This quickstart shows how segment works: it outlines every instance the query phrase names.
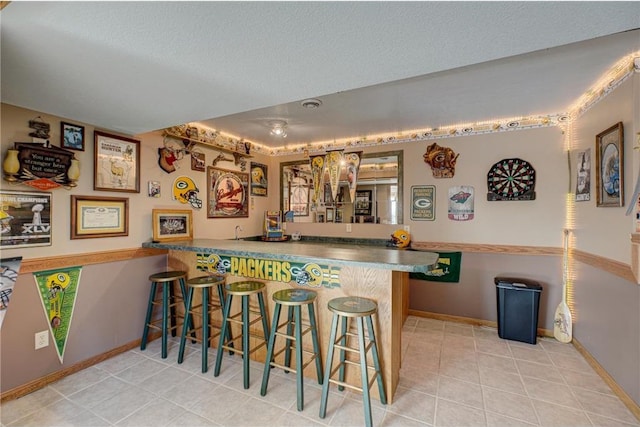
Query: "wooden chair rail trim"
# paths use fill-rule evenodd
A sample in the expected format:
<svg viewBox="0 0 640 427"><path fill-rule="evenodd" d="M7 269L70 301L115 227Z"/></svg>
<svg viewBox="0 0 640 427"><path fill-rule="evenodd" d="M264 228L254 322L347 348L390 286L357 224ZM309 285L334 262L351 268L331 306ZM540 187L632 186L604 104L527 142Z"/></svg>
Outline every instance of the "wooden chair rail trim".
<svg viewBox="0 0 640 427"><path fill-rule="evenodd" d="M506 245L472 244L441 242L412 242L411 247L415 249L429 251L456 251L476 253L541 256L562 256L562 248L547 247ZM570 253L575 261L587 264L633 283L638 284L630 264L623 263L619 261L609 259L601 256L578 250L572 249Z"/></svg>
<svg viewBox="0 0 640 427"><path fill-rule="evenodd" d="M43 258L23 259L20 268L20 274L24 274L51 269L98 264L130 260L133 259L166 254L168 251L163 249L145 248L132 248L119 250L63 255Z"/></svg>

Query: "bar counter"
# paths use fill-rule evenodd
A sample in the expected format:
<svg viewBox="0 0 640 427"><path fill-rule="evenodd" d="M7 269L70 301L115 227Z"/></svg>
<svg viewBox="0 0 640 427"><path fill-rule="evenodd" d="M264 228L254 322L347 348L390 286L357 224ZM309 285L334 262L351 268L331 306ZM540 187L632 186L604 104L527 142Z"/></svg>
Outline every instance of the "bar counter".
<svg viewBox="0 0 640 427"><path fill-rule="evenodd" d="M392 403L398 383L401 358L401 330L408 311L408 272L427 272L437 265L438 253L404 250L362 244L312 242L299 241L273 242L242 240L195 239L164 242L144 242L142 247L168 250L168 263L170 268L187 271L190 277L215 273L224 273L228 282L255 278L266 283L266 302L271 316L273 312L272 294L279 290L294 287L303 287L312 289L318 293L316 312L323 363L325 362L332 316L326 305L330 299L346 296L359 296L376 300L378 308L376 331L387 398ZM352 383L359 383L359 372L352 372L346 377ZM257 351L253 355L256 360L263 361L267 351ZM316 373L310 364L305 371L306 376L313 377ZM251 387L260 387L256 379L252 377ZM371 391L373 397L378 397L375 386Z"/></svg>

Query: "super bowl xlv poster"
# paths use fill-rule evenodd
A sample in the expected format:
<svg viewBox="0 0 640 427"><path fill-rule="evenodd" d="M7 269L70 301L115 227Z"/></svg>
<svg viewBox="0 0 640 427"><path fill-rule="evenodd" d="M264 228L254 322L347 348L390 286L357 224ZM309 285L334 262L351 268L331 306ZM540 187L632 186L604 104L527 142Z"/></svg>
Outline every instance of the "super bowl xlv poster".
<svg viewBox="0 0 640 427"><path fill-rule="evenodd" d="M49 329L54 342L60 363L63 363L64 354L66 343L69 333L74 310L80 277L81 267L71 267L62 269L43 271L34 273L34 276L41 300L43 309L49 325Z"/></svg>
<svg viewBox="0 0 640 427"><path fill-rule="evenodd" d="M448 218L457 221L466 221L474 219L474 187L470 186L454 186L449 188L448 193Z"/></svg>
<svg viewBox="0 0 640 427"><path fill-rule="evenodd" d="M0 248L5 249L36 246L51 246L51 219L52 215L51 206L51 193L35 193L6 191L2 190L0 194Z"/></svg>

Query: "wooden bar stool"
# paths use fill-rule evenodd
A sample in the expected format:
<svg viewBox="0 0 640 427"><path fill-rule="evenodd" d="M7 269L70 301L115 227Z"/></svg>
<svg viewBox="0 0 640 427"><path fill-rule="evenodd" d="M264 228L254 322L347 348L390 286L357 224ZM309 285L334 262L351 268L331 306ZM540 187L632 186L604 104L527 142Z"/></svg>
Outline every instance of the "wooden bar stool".
<svg viewBox="0 0 640 427"><path fill-rule="evenodd" d="M377 313L377 303L370 299L359 297L342 297L329 300L328 307L333 313L328 352L324 378L319 416L324 419L326 413L329 383L337 384L342 391L346 387L363 392L364 413L366 426L372 426L372 421L370 394L370 388L374 382L378 383L379 396L382 403L386 405L386 396L383 382L372 320L372 315ZM360 366L361 376L361 387L355 386L345 382L345 368L347 364ZM333 357L335 348L340 349L340 360L337 366L332 370ZM349 318L355 318L357 326L357 333L349 332L348 323ZM358 347L349 347L348 337L357 337ZM357 362L346 358L346 352L357 354L359 359ZM367 353L370 349L374 366L367 366ZM338 331L338 319L342 317L341 335L336 338ZM374 370L373 378L369 381L368 370ZM366 318L367 334L364 333L364 322ZM331 378L338 371L338 379Z"/></svg>
<svg viewBox="0 0 640 427"><path fill-rule="evenodd" d="M211 316L218 311L222 312L224 305L224 284L225 280L224 276L210 275L212 276L201 276L187 280L187 293L185 309L192 319L191 328L189 326L189 322L184 322L181 337L178 358L179 365L183 362L187 334L191 331L193 337L195 337L195 331L201 328L201 337L193 340L201 342L202 374L208 371L208 349L210 346L210 342L219 336L220 332L213 334L212 330L214 326L211 321ZM201 290L201 302L194 306L193 304L194 292L197 288ZM193 316L198 316L201 318L200 327L196 327ZM214 287L217 292L217 300L213 299L210 294ZM227 330L229 339L231 336L231 331Z"/></svg>
<svg viewBox="0 0 640 427"><path fill-rule="evenodd" d="M268 337L268 324L263 294L265 284L257 281L241 281L228 284L225 287L226 293L225 304L223 314L223 322L219 342L214 372L215 377L219 376L222 360L224 348L230 351L237 350L233 344L237 340L242 338L242 347L244 386L245 390L249 388L249 357L251 353L266 345ZM262 321L263 334L260 343L250 350L250 326L259 321ZM230 321L241 325L241 336L228 338L228 330L230 327ZM234 296L241 296L241 310L233 315L230 313L232 302ZM259 308L260 309L256 310L249 306L249 297L256 294Z"/></svg>
<svg viewBox="0 0 640 427"><path fill-rule="evenodd" d="M148 338L149 330L154 329L161 331L162 346L162 358L167 358L167 337L169 330L175 338L178 326L177 321L178 317L182 318L183 322L191 323L191 316L178 315L176 311L176 306L180 304L184 305L186 292L185 285L185 280L187 276L187 272L183 271L166 271L150 275L151 286L143 334L141 341L141 350L145 350ZM161 306L162 314L159 318L152 320L154 308L157 304ZM159 284L162 286L162 299L156 299L157 288ZM179 283L181 293L179 297L175 295L174 284Z"/></svg>
<svg viewBox="0 0 640 427"><path fill-rule="evenodd" d="M269 338L261 391L262 396L266 395L271 367L275 367L296 373L297 393L297 411L302 411L304 406L303 373L305 367L315 359L318 383L322 385L322 368L314 306L317 295L315 291L300 289L284 289L273 294L272 298L275 303L273 320ZM311 339L313 347L313 353L303 349L302 336L311 331ZM274 354L275 343L277 335L286 338L286 347ZM285 322L278 324L282 305L288 306L288 314ZM309 324L303 324L302 317L302 308L305 304L308 308ZM295 370L291 368L291 349L292 343L295 347ZM276 363L274 358L285 352L284 365ZM307 361L303 363L303 353L311 354ZM286 327L286 332L279 332Z"/></svg>

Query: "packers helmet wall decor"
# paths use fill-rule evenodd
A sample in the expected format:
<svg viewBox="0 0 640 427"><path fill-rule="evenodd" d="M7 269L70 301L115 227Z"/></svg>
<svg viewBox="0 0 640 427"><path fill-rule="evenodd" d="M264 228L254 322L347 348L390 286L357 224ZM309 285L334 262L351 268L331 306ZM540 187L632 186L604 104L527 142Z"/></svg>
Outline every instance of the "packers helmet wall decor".
<svg viewBox="0 0 640 427"><path fill-rule="evenodd" d="M402 249L409 247L411 240L410 233L403 229L398 229L391 234L391 239L389 243L389 247L390 246Z"/></svg>
<svg viewBox="0 0 640 427"><path fill-rule="evenodd" d="M189 204L196 209L202 209L202 200L198 198L198 194L199 190L193 180L186 176L180 176L174 181L173 188L173 199L185 204Z"/></svg>

